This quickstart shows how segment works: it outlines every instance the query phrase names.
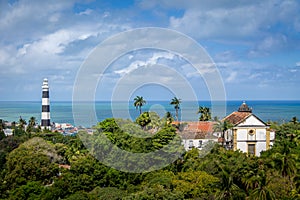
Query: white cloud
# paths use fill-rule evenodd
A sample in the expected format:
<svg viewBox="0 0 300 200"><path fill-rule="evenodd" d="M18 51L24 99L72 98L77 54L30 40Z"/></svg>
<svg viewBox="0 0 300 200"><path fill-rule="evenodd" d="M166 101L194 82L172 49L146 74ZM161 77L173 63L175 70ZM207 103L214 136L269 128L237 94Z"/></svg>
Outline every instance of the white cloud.
<svg viewBox="0 0 300 200"><path fill-rule="evenodd" d="M79 15L89 15L94 11L91 9L86 9L86 10L79 13Z"/></svg>
<svg viewBox="0 0 300 200"><path fill-rule="evenodd" d="M237 76L237 72L234 71L230 73L228 77L227 76L225 80L227 83L234 82L235 81Z"/></svg>
<svg viewBox="0 0 300 200"><path fill-rule="evenodd" d="M297 65L295 66L300 67L300 61L295 64Z"/></svg>
<svg viewBox="0 0 300 200"><path fill-rule="evenodd" d="M145 61L138 60L133 62L129 65L129 67L119 70L116 70L115 73L120 74L122 76L126 74L128 74L133 71L141 67L145 67L154 65L158 63L159 59L165 58L164 59L172 60L174 57L174 55L170 53L166 52L162 52L160 53L154 53L152 57L151 57Z"/></svg>

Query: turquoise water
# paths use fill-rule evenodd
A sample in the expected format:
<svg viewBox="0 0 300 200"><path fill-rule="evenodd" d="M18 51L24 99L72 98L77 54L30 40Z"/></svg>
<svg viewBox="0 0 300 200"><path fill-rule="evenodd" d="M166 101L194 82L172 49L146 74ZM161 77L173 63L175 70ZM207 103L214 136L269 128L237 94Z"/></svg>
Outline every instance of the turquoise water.
<svg viewBox="0 0 300 200"><path fill-rule="evenodd" d="M288 121L295 116L300 119L300 101L246 101L247 105L253 108L253 113L264 121L274 121L283 122ZM0 119L8 121L18 121L20 116L27 121L32 115L40 122L41 102L37 101L0 101ZM97 121L101 121L107 118L111 117L135 119L139 114L138 110L135 109L132 102L97 102L94 103L97 117ZM51 102L51 121L59 123L69 123L74 124L72 109L72 102ZM207 101L202 101L200 102L183 102L181 105L180 119L183 121L195 121L199 118L196 113L198 106L204 106L211 107L211 102ZM175 115L175 111L172 105L169 104L169 101L150 101L141 109L144 111L149 111L149 110L157 112L161 117L168 111ZM237 110L243 101L226 101L225 115ZM224 117L221 106L219 107L214 104L216 113L215 111L212 116L217 116L220 118ZM84 126L87 124L75 124Z"/></svg>

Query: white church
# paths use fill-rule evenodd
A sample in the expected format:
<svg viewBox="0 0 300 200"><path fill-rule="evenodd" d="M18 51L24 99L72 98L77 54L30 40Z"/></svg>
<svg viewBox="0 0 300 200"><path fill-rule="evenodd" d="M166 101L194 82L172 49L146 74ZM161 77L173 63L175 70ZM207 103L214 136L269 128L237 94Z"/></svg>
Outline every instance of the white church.
<svg viewBox="0 0 300 200"><path fill-rule="evenodd" d="M269 126L255 115L252 113L252 109L248 107L245 101L239 108L238 110L225 117L222 121L230 122L234 127L226 131L225 138L226 144L230 146L234 150L240 150L250 155L260 156L261 152L269 149L273 145L275 138L275 132L271 130Z"/></svg>

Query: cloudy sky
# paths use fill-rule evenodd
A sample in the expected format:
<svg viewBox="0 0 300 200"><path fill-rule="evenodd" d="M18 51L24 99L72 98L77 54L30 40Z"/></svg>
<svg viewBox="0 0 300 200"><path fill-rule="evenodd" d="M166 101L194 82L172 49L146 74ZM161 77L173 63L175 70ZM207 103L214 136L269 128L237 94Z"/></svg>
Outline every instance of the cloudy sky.
<svg viewBox="0 0 300 200"><path fill-rule="evenodd" d="M75 79L79 69L95 47L107 39L119 33L137 28L152 27L159 27L177 31L194 40L205 49L206 53L210 56L222 78L227 100L253 100L260 99L285 100L300 99L300 1L292 0L239 0L235 1L225 0L208 1L200 0L151 0L75 1L22 0L16 1L9 1L1 0L0 8L0 100L28 100L39 101L41 97L41 86L44 76L49 79L52 100L71 100ZM117 57L107 69L105 74L97 75L104 78L99 81L96 97L97 100L110 100L115 87L127 78L126 84L154 78L153 84L137 87L132 91L128 91L132 97L139 94L152 99L164 99L169 100L171 95L176 95L176 90L183 91L184 82L192 88L199 100L210 100L209 92L201 74L197 73L191 64L179 55L164 50L152 49L139 49ZM172 91L168 89L169 84L173 87Z"/></svg>

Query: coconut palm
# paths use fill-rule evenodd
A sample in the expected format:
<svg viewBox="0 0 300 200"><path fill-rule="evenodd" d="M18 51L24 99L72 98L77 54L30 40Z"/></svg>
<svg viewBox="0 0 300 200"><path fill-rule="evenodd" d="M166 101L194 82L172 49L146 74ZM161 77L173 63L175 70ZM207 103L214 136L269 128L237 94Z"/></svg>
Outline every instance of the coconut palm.
<svg viewBox="0 0 300 200"><path fill-rule="evenodd" d="M271 157L275 167L277 167L280 172L281 172L282 176L287 177L287 176L290 177L295 175L297 171L296 162L296 158L297 156L291 152L291 148L288 146L288 142L282 142L281 145L282 145L281 150L280 152L273 153Z"/></svg>
<svg viewBox="0 0 300 200"><path fill-rule="evenodd" d="M28 125L32 127L34 127L36 124L36 118L32 116L29 121L29 124Z"/></svg>
<svg viewBox="0 0 300 200"><path fill-rule="evenodd" d="M222 140L222 146L224 146L225 136L225 132L230 129L233 128L233 124L232 124L229 122L225 120L226 121L217 121L219 122L215 124L214 127L214 131L219 132L223 133L222 134L221 136Z"/></svg>
<svg viewBox="0 0 300 200"><path fill-rule="evenodd" d="M267 178L268 178L264 170L260 170L257 175L258 179L257 183L257 187L250 193L250 198L248 199L259 200L274 200L276 199L275 194L269 186L269 182Z"/></svg>
<svg viewBox="0 0 300 200"><path fill-rule="evenodd" d="M297 124L298 122L298 120L296 116L294 116L291 120L290 122L294 123L292 124Z"/></svg>
<svg viewBox="0 0 300 200"><path fill-rule="evenodd" d="M220 191L216 193L216 199L221 199L219 200L228 199L235 199L232 197L236 196L240 196L241 190L238 186L234 183L233 178L229 172L229 171L227 168L226 170L222 169L221 176L221 178Z"/></svg>
<svg viewBox="0 0 300 200"><path fill-rule="evenodd" d="M166 112L165 116L166 124L171 124L173 121L174 120L172 114L170 112Z"/></svg>
<svg viewBox="0 0 300 200"><path fill-rule="evenodd" d="M20 116L19 121L19 129L24 130L25 130L25 125L27 124L25 120Z"/></svg>
<svg viewBox="0 0 300 200"><path fill-rule="evenodd" d="M197 114L201 114L199 118L199 121L207 121L211 120L211 113L209 108L208 107L204 107L200 106L198 110Z"/></svg>
<svg viewBox="0 0 300 200"><path fill-rule="evenodd" d="M141 116L142 113L142 111L141 107L146 104L146 102L143 98L142 96L136 96L134 99L134 106L135 106L137 110L138 108Z"/></svg>
<svg viewBox="0 0 300 200"><path fill-rule="evenodd" d="M34 129L36 124L36 118L35 117L31 117L29 121L28 120L27 132L31 132L35 130Z"/></svg>
<svg viewBox="0 0 300 200"><path fill-rule="evenodd" d="M170 103L172 106L173 104L176 112L176 119L178 122L178 112L180 108L181 101L182 100L177 98L177 97L174 97L171 101Z"/></svg>

